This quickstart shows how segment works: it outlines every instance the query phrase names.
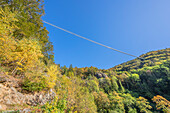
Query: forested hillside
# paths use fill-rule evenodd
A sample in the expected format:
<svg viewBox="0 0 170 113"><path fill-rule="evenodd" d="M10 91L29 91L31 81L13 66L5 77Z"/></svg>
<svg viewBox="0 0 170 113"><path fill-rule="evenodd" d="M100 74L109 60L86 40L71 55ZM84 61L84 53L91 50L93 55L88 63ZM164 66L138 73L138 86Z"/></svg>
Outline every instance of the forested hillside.
<svg viewBox="0 0 170 113"><path fill-rule="evenodd" d="M170 49L169 48L165 49L164 49L156 51L149 52L138 57L140 57L143 59L137 58L135 59L121 64L116 66L112 68L111 69L111 70L115 70L114 69L118 71L133 71L133 69L138 69L148 66L152 66L160 64L168 59L170 59Z"/></svg>
<svg viewBox="0 0 170 113"><path fill-rule="evenodd" d="M167 100L170 100L170 88L169 90L170 82L170 56L169 54L170 48L154 51L141 55L145 59L135 59L131 61L124 63L114 67L107 70L101 69L97 69L96 67L74 68L73 69L71 65L69 68L61 67L62 71L61 72L62 74L70 77L71 78L74 76L81 77L84 82L85 79L85 85L89 90L89 91L93 93L95 103L97 107L97 112L121 112L119 113L128 112L133 112L131 113L140 112L159 112L164 111L162 112L168 113L170 108L170 102ZM158 60L152 60L156 58ZM147 63L150 62L151 64Z"/></svg>
<svg viewBox="0 0 170 113"><path fill-rule="evenodd" d="M140 56L145 59L135 59L109 69L100 69L93 67L78 68L71 65L68 67L64 66L62 67L58 64L54 63L53 45L48 38L48 32L43 25L41 17L44 15L43 0L1 0L0 3L0 111L11 110L14 112L20 112L24 109L27 108L29 112L50 113L128 113L170 113L170 48L168 48L161 50L149 52ZM50 91L56 96L52 99L45 99L49 101L37 101L33 99L34 102L21 102L19 103L12 101L13 103L5 101L7 95L11 94L3 94L3 87L10 88L10 91L14 91L23 96L26 95L37 94L39 98L42 98L40 94L44 94ZM9 85L9 82L14 84L17 80L17 84L13 85ZM46 97L50 95L49 92Z"/></svg>

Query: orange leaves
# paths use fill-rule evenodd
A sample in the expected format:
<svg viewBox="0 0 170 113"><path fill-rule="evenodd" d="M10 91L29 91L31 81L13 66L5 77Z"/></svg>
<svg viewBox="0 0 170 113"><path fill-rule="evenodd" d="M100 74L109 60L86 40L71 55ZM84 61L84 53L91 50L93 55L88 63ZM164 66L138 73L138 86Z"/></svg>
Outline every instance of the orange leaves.
<svg viewBox="0 0 170 113"><path fill-rule="evenodd" d="M158 110L162 109L165 113L169 113L170 111L170 102L163 97L159 95L155 96L154 96L152 100L154 100L152 101L156 103L156 106Z"/></svg>

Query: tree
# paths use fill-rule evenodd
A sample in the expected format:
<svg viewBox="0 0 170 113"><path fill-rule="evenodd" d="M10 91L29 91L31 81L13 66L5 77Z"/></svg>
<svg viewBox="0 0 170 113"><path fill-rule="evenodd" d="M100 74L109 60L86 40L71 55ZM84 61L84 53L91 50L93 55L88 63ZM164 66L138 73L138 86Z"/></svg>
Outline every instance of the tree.
<svg viewBox="0 0 170 113"><path fill-rule="evenodd" d="M57 84L56 89L57 93L59 96L59 98L63 98L63 94L66 94L67 98L66 101L67 99L67 111L73 111L73 112L75 111L83 113L86 112L91 112L96 113L97 109L95 104L94 102L94 98L93 96L86 87L83 87L84 81L83 81L80 79L76 77L74 77L68 78L68 77L64 75L64 76L58 78L58 79L56 83Z"/></svg>
<svg viewBox="0 0 170 113"><path fill-rule="evenodd" d="M108 100L107 94L103 93L105 92L99 91L101 92L96 93L98 92L93 92L93 96L94 96L95 103L97 106L97 111L100 113L107 113L109 109L110 103L109 98Z"/></svg>
<svg viewBox="0 0 170 113"><path fill-rule="evenodd" d="M114 91L118 91L119 85L118 87L117 80L117 79L114 75L111 79L111 85L112 83L111 89Z"/></svg>
<svg viewBox="0 0 170 113"><path fill-rule="evenodd" d="M110 105L109 109L110 107L109 111L110 109L110 112L121 113L125 113L124 105L123 101L123 97L122 97L115 91L109 94Z"/></svg>
<svg viewBox="0 0 170 113"><path fill-rule="evenodd" d="M61 67L61 71L62 69L61 74L63 75L67 75L67 71L68 71L67 67L64 65L65 66Z"/></svg>
<svg viewBox="0 0 170 113"><path fill-rule="evenodd" d="M134 109L135 104L136 102L136 98L131 96L131 94L127 93L128 94L122 93L124 94L119 94L122 98L123 96L123 103L126 111L131 112L129 111L134 111L137 109Z"/></svg>
<svg viewBox="0 0 170 113"><path fill-rule="evenodd" d="M4 10L7 6L11 12L13 12L17 11L16 18L20 21L15 21L15 25L16 25L21 29L15 29L12 35L13 36L17 39L20 40L20 39L33 37L39 41L40 45L42 45L42 49L41 50L45 57L43 58L45 62L46 63L47 63L49 59L53 60L53 47L51 43L48 38L48 32L44 26L43 28L43 24L41 18L44 15L43 0L1 0L0 4Z"/></svg>
<svg viewBox="0 0 170 113"><path fill-rule="evenodd" d="M32 67L27 69L25 73L24 71L24 77L21 84L22 84L22 89L29 91L40 91L47 88L48 87L47 84L47 80L45 74L44 76L44 72L45 68L44 63L39 61L40 62L36 62L36 64Z"/></svg>
<svg viewBox="0 0 170 113"><path fill-rule="evenodd" d="M109 78L100 78L99 80L99 84L101 88L103 88L106 93L109 93L111 90L111 85L112 87L111 82Z"/></svg>
<svg viewBox="0 0 170 113"><path fill-rule="evenodd" d="M99 91L99 87L98 83L94 80L90 80L87 82L87 86L90 92L98 92Z"/></svg>
<svg viewBox="0 0 170 113"><path fill-rule="evenodd" d="M73 72L73 68L72 63L69 67L68 71Z"/></svg>
<svg viewBox="0 0 170 113"><path fill-rule="evenodd" d="M94 76L97 70L97 68L96 67L92 67L92 66L88 68L87 73L89 75Z"/></svg>
<svg viewBox="0 0 170 113"><path fill-rule="evenodd" d="M67 110L67 104L66 97L62 98L63 99L58 99L57 95L51 102L47 102L46 104L41 107L43 112L48 113L52 113L50 112L55 113L65 113L65 110Z"/></svg>
<svg viewBox="0 0 170 113"><path fill-rule="evenodd" d="M152 99L154 103L155 101L156 105L156 106L158 110L162 109L163 112L168 113L170 112L170 102L161 96L160 95L156 95L158 96L154 96Z"/></svg>
<svg viewBox="0 0 170 113"><path fill-rule="evenodd" d="M119 87L121 92L125 92L125 90L120 80L119 79L119 83L120 87Z"/></svg>
<svg viewBox="0 0 170 113"><path fill-rule="evenodd" d="M140 112L148 113L152 113L151 112L149 109L153 108L150 106L148 101L146 100L148 99L144 99L146 98L139 96L141 97L137 98L136 105L140 110Z"/></svg>
<svg viewBox="0 0 170 113"><path fill-rule="evenodd" d="M3 9L0 8L0 19L4 20L2 21L0 21L0 28L2 32L0 32L0 51L1 63L5 65L6 64L10 65L12 72L12 74L16 72L18 70L25 70L35 65L34 64L34 63L39 62L40 58L43 58L44 56L41 50L42 46L40 46L39 41L33 38L28 39L24 38L20 40L14 39L16 38L12 36L15 30L18 29L19 29L15 24L16 21L19 21L15 18L16 13L11 13L13 12L8 9L7 7Z"/></svg>
<svg viewBox="0 0 170 113"><path fill-rule="evenodd" d="M131 74L131 76L129 77L133 83L139 81L140 79L139 75L135 73L136 74Z"/></svg>
<svg viewBox="0 0 170 113"><path fill-rule="evenodd" d="M15 56L13 56L13 61L17 62L16 63L16 67L18 67L14 69L12 73L13 73L18 70L23 71L25 71L29 69L29 68L33 68L35 64L36 63L40 61L40 59L44 57L44 56L41 51L41 47L39 43L39 42L34 39L28 39L24 38L24 39L18 41L18 45L17 43L16 48L13 52Z"/></svg>
<svg viewBox="0 0 170 113"><path fill-rule="evenodd" d="M0 22L0 61L1 65L7 65L13 61L14 60L13 57L15 56L13 51L15 51L17 43L14 38L13 36L12 38L13 33L15 29L19 29L18 28L15 24L16 21L18 21L15 17L17 12L14 12L14 13L9 10L9 8L3 8L5 9L0 8L0 20L3 20L1 21Z"/></svg>
<svg viewBox="0 0 170 113"><path fill-rule="evenodd" d="M52 65L48 67L47 68L46 81L47 87L50 88L54 88L54 87L56 83L57 77L58 77L60 73L58 65L52 64L54 65Z"/></svg>

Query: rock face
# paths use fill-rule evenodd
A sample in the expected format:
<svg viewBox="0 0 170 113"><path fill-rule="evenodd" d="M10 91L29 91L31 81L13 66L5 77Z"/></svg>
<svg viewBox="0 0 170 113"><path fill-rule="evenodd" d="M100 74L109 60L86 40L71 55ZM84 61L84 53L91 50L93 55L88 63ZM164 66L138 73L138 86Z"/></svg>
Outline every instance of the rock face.
<svg viewBox="0 0 170 113"><path fill-rule="evenodd" d="M42 93L28 94L24 94L17 91L16 88L12 87L7 87L1 83L0 84L0 110L6 110L8 105L9 106L19 105L21 106L26 104L32 106L34 106L38 104L41 105L45 104L48 101L54 100L52 99L54 98L56 94L52 90L46 93Z"/></svg>
<svg viewBox="0 0 170 113"><path fill-rule="evenodd" d="M97 72L95 75L95 77L99 79L100 78L106 78L107 76L107 75L101 72Z"/></svg>

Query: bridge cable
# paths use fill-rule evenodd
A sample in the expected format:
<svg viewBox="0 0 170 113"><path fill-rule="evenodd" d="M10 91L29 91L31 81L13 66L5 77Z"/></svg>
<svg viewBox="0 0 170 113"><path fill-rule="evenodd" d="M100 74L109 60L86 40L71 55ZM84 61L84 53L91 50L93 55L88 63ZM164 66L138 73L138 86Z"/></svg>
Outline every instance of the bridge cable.
<svg viewBox="0 0 170 113"><path fill-rule="evenodd" d="M50 23L45 21L42 21L45 23L49 25L59 29L68 33L76 36L83 39L91 42L96 44L107 48L121 53L134 57L139 58L142 60L144 60L144 58L133 55L126 52L121 51L108 46L101 43L95 41L82 36L77 34L65 29Z"/></svg>

